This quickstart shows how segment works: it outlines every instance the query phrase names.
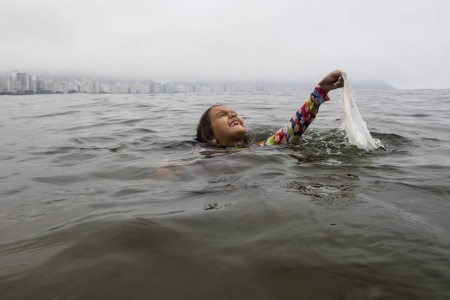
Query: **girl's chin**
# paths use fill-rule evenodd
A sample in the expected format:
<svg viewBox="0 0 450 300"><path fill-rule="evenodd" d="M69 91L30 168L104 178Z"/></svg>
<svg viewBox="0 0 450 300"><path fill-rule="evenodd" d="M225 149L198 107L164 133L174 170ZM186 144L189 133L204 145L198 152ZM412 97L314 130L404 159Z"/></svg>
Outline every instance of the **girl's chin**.
<svg viewBox="0 0 450 300"><path fill-rule="evenodd" d="M230 127L230 130L234 132L237 131L242 131L246 132L246 128L240 125L236 125L232 127Z"/></svg>

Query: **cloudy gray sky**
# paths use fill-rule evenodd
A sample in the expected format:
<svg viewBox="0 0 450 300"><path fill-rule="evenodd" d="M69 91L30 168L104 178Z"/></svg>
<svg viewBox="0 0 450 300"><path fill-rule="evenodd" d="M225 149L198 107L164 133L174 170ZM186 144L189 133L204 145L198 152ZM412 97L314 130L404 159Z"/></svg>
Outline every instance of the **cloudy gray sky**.
<svg viewBox="0 0 450 300"><path fill-rule="evenodd" d="M450 88L450 39L448 35L450 27L450 0L380 0L374 1L352 0L312 0L306 1L226 0L192 1L174 0L2 0L0 12L0 71L16 70L24 72L79 72L93 76L144 77L160 81L179 80L262 80L317 81L330 70L339 69L346 71L352 80L378 80L391 84L398 88Z"/></svg>

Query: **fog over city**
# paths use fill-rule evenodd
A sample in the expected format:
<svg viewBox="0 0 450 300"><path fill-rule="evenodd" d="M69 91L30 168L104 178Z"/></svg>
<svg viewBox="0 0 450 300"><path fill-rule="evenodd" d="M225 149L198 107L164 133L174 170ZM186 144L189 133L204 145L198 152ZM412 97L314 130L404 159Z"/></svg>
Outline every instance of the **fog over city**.
<svg viewBox="0 0 450 300"><path fill-rule="evenodd" d="M402 89L437 88L450 88L450 40L446 35L450 25L450 2L443 0L358 1L354 0L332 1L319 0L311 1L252 1L216 0L212 1L98 0L2 0L0 14L0 37L1 43L0 72L18 71L36 74L73 74L79 76L125 79L146 79L160 81L278 80L316 82L333 69L345 70L353 81L381 81Z"/></svg>

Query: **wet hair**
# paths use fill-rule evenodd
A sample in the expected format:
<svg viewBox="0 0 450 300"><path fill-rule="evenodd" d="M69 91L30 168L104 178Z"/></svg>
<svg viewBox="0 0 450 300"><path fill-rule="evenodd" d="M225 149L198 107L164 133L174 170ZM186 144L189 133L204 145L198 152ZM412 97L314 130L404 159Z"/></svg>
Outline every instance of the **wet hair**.
<svg viewBox="0 0 450 300"><path fill-rule="evenodd" d="M204 142L207 143L209 139L211 139L213 136L211 121L210 114L211 109L217 106L221 106L221 104L215 104L209 108L204 112L200 118L199 123L197 127L197 131L196 140L200 142Z"/></svg>

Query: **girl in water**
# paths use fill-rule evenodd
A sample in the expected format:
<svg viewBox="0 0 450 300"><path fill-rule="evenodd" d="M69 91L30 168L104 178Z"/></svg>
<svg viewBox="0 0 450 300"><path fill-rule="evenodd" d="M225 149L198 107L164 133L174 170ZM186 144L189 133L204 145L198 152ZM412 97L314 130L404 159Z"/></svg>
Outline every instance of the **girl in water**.
<svg viewBox="0 0 450 300"><path fill-rule="evenodd" d="M202 142L206 143L214 147L226 148L230 148L246 146L247 142L247 132L244 120L238 116L236 112L226 106L220 105L214 105L204 112L199 121L197 132L196 140ZM341 71L337 70L330 73L321 80L304 104L289 121L286 125L279 129L276 133L265 140L258 143L261 146L278 144L284 144L290 142L293 138L302 136L305 131L315 118L321 104L329 100L328 91L345 86Z"/></svg>

